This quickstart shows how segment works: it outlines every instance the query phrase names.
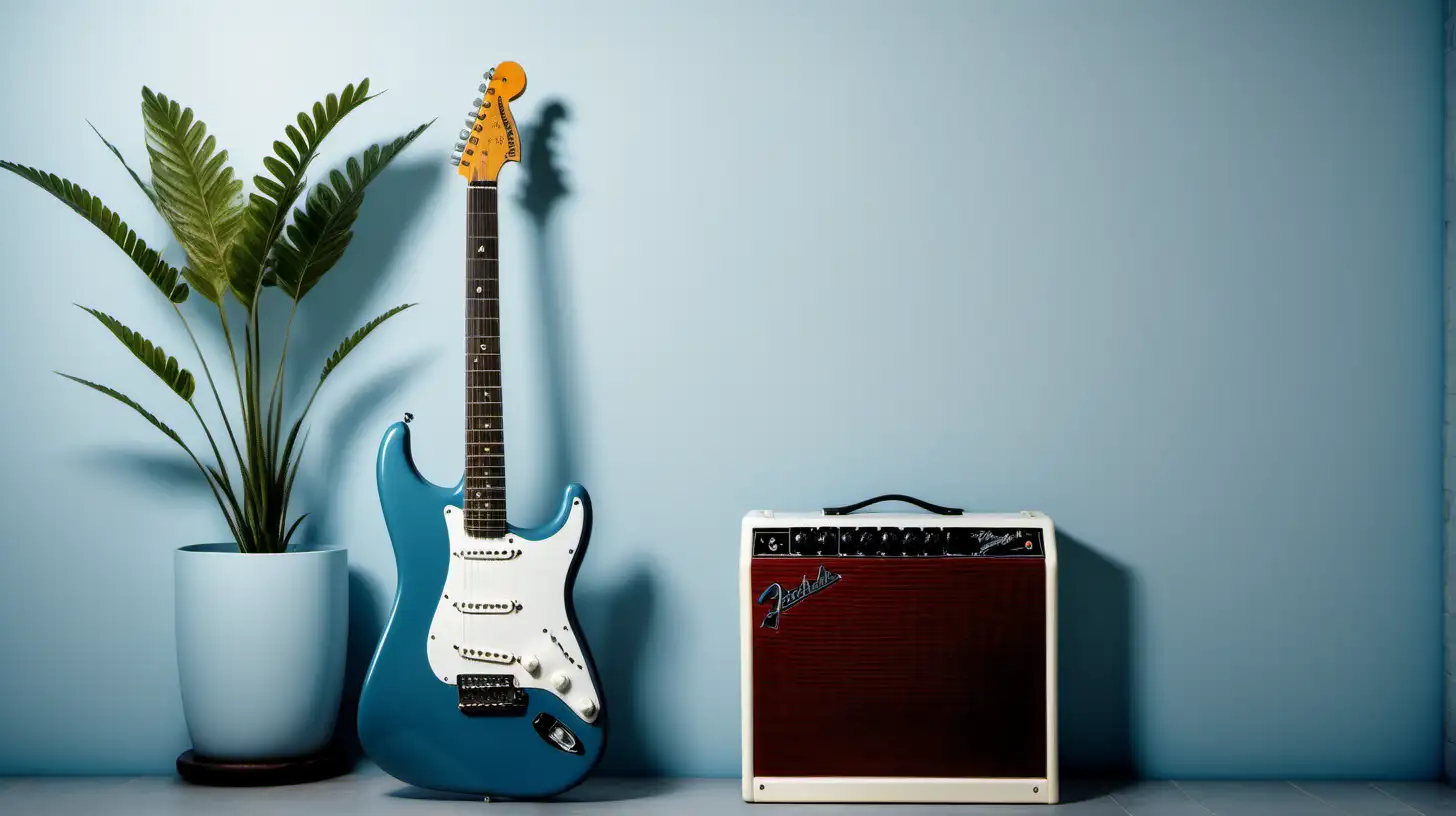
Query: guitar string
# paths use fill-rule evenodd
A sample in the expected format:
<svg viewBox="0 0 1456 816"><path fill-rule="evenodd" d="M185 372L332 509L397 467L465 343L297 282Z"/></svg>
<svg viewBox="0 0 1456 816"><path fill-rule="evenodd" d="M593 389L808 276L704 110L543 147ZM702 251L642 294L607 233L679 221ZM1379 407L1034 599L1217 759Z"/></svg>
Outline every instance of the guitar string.
<svg viewBox="0 0 1456 816"><path fill-rule="evenodd" d="M467 192L467 257L466 296L468 322L466 358L467 368L466 507L473 509L464 516L468 533L484 532L486 539L493 539L498 527L504 528L503 429L499 416L504 410L490 410L491 396L498 406L503 402L499 379L499 295L498 234L496 228L496 187L471 184ZM476 562L462 556L466 591L461 603L476 603L475 592L483 583L482 577L476 575L477 567L486 567L486 561ZM479 631L480 625L472 625L470 613L462 613L462 647L476 648L472 634ZM499 489L492 489L490 466L495 457L471 458L492 453L501 455L494 478L499 481ZM491 318L496 320L496 333L489 332ZM487 651L491 644L481 643ZM491 366L492 354L497 363Z"/></svg>

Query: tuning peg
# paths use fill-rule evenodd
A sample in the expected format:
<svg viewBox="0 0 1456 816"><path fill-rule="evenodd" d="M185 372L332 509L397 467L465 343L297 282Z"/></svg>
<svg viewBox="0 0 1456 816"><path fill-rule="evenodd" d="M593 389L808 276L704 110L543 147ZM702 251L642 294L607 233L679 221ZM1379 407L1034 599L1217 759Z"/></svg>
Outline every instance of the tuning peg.
<svg viewBox="0 0 1456 816"><path fill-rule="evenodd" d="M463 153L464 149L467 147L464 141L456 143L454 150L458 153Z"/></svg>
<svg viewBox="0 0 1456 816"><path fill-rule="evenodd" d="M484 105L484 98L476 98L473 103L477 110Z"/></svg>
<svg viewBox="0 0 1456 816"><path fill-rule="evenodd" d="M483 76L487 81L491 80L493 78L494 70L493 68L484 73Z"/></svg>
<svg viewBox="0 0 1456 816"><path fill-rule="evenodd" d="M478 86L478 91L483 94L486 93L489 86L485 83L483 83Z"/></svg>
<svg viewBox="0 0 1456 816"><path fill-rule="evenodd" d="M473 128L476 124L478 120L476 116L472 113L469 117L466 118L465 123L468 128Z"/></svg>
<svg viewBox="0 0 1456 816"><path fill-rule="evenodd" d="M462 130L459 134L459 139L464 140L468 139L470 135L470 130Z"/></svg>
<svg viewBox="0 0 1456 816"><path fill-rule="evenodd" d="M451 155L450 160L451 164L458 165L461 161L463 157L462 153L456 152Z"/></svg>

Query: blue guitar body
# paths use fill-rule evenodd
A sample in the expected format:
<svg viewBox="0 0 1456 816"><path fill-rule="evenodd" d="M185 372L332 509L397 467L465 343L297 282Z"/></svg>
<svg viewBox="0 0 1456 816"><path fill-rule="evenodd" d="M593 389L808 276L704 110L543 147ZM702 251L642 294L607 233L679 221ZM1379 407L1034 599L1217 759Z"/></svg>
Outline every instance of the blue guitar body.
<svg viewBox="0 0 1456 816"><path fill-rule="evenodd" d="M398 585L391 614L365 680L358 713L358 733L366 754L390 775L419 787L489 796L532 798L549 796L575 786L598 764L606 743L605 711L588 722L550 687L547 650L555 642L515 644L512 648L540 652L541 677L532 679L519 665L488 667L481 671L508 670L548 688L523 688L529 701L521 715L471 716L462 713L458 686L445 682L433 669L427 649L446 586L453 559L448 518L460 516L465 483L446 489L423 479L411 459L408 426L395 422L382 440L377 463L378 492L397 563ZM579 633L572 602L574 578L590 537L590 503L585 489L574 483L566 488L560 511L550 523L534 529L508 528L512 544L524 552L516 561L526 567L534 547L568 546L565 572L555 577L533 572L526 583L553 586L554 599L536 598L519 582L514 596L527 611L540 601L564 607L563 631ZM577 633L573 658L581 667L572 693L593 693L599 686L584 638ZM544 737L532 724L542 713L555 718L575 737L572 752Z"/></svg>

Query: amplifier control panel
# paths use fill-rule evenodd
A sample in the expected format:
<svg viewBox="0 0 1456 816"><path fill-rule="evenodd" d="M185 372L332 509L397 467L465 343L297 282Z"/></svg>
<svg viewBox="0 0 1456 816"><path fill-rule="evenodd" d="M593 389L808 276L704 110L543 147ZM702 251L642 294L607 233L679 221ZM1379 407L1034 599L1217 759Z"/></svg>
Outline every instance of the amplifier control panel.
<svg viewBox="0 0 1456 816"><path fill-rule="evenodd" d="M1041 529L987 528L957 526L895 527L839 526L758 528L753 531L753 556L758 557L789 557L802 556L825 557L1045 557Z"/></svg>

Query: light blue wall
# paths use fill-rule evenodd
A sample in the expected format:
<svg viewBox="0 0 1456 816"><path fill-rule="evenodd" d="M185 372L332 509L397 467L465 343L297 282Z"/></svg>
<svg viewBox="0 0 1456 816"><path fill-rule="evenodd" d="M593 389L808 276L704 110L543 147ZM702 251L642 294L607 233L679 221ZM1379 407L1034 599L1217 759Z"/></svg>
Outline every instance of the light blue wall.
<svg viewBox="0 0 1456 816"><path fill-rule="evenodd" d="M301 330L302 379L351 326L399 301L419 301L346 364L319 404L301 501L320 517L315 540L347 545L356 570L356 631L376 632L395 582L370 470L379 433L407 409L415 413L416 455L427 477L453 484L461 467L461 186L443 161L484 67L515 58L531 77L517 114L528 125L555 99L570 112L557 140L571 192L542 236L518 204L503 213L512 518L525 525L544 518L567 478L587 484L597 505L596 537L578 587L584 626L603 664L616 727L609 768L679 774L738 773L736 531L744 510L811 508L896 490L988 510L1045 509L1065 531L1064 744L1069 767L1130 763L1150 776L1434 776L1441 758L1441 7L1426 2L1063 2L718 4L30 3L0 11L0 156L60 172L91 187L150 238L164 234L135 187L84 123L88 117L138 164L143 161L138 94L144 83L194 106L249 176L295 110L365 74L387 90L330 138L328 162L437 115L442 120L371 192L352 254L317 293ZM178 353L187 343L154 293L103 238L32 186L0 178L0 377L5 393L0 439L0 772L166 772L186 743L173 660L171 550L226 531L170 444L124 410L51 374L55 368L119 385L189 432L187 417L72 300L106 309Z"/></svg>

